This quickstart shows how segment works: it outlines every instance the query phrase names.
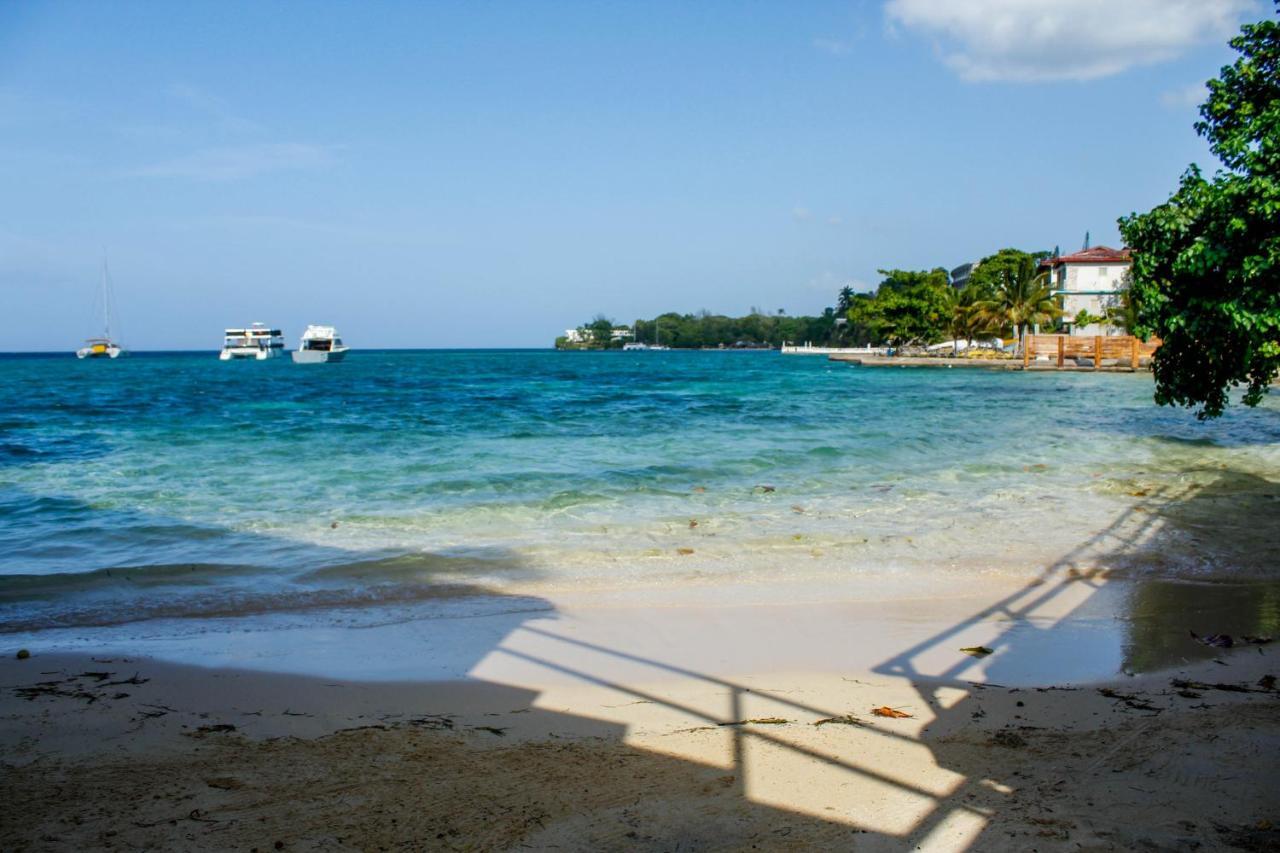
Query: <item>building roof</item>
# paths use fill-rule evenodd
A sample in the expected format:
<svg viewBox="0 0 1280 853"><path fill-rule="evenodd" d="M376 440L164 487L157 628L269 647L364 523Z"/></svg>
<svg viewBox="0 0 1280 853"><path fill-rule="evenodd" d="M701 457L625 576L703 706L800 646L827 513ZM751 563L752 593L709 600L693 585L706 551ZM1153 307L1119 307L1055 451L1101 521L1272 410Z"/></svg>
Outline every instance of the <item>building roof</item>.
<svg viewBox="0 0 1280 853"><path fill-rule="evenodd" d="M1065 264L1126 264L1131 262L1131 251L1127 248L1119 250L1104 246L1097 246L1071 254L1045 259L1040 265L1053 268Z"/></svg>

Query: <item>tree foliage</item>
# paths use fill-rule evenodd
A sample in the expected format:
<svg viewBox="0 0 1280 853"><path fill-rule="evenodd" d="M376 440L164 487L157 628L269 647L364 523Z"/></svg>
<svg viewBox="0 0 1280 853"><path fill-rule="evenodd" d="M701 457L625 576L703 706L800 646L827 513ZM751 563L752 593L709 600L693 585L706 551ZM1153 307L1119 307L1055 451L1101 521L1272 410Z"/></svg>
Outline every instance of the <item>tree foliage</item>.
<svg viewBox="0 0 1280 853"><path fill-rule="evenodd" d="M993 329L1010 330L1019 338L1027 326L1051 324L1061 315L1061 310L1054 296L1046 274L1039 270L1039 259L1043 254L1032 254L1013 249L1002 249L995 255L983 260L971 277L971 286L977 289L980 295L975 305L976 314Z"/></svg>
<svg viewBox="0 0 1280 853"><path fill-rule="evenodd" d="M1224 166L1207 180L1195 165L1188 169L1171 199L1146 213L1121 218L1120 230L1134 254L1130 296L1136 309L1135 331L1142 336L1156 335L1163 341L1153 360L1158 404L1198 407L1198 418L1217 417L1226 408L1230 388L1245 386L1244 402L1252 407L1260 401L1280 367L1280 24L1270 20L1248 25L1230 43L1240 57L1208 83L1209 97L1201 107L1196 129Z"/></svg>
<svg viewBox="0 0 1280 853"><path fill-rule="evenodd" d="M927 271L878 270L884 277L873 296L854 300L847 317L857 343L903 345L935 343L946 337L953 313L954 291L944 268Z"/></svg>

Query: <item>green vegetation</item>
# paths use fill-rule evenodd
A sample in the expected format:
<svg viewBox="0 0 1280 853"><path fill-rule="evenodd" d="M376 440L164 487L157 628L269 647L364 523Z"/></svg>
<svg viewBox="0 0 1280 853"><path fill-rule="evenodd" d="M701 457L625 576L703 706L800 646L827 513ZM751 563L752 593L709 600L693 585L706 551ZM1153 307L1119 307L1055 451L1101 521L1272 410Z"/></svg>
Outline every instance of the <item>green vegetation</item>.
<svg viewBox="0 0 1280 853"><path fill-rule="evenodd" d="M880 270L883 280L871 298L855 300L848 313L848 318L862 344L899 346L936 343L946 337L954 311L955 291L945 270L938 268L929 271Z"/></svg>
<svg viewBox="0 0 1280 853"><path fill-rule="evenodd" d="M777 347L783 343L809 341L817 345L828 345L837 340L842 329L832 308L828 308L819 316L789 316L782 312L769 314L756 310L745 316L737 318L703 312L696 314L665 313L651 320L638 320L634 327L634 336L611 336L614 328L607 318L599 317L579 330L587 340L579 342L558 337L556 347L562 349L618 349L632 340L648 344L660 344L676 348L744 348Z"/></svg>
<svg viewBox="0 0 1280 853"><path fill-rule="evenodd" d="M1207 181L1196 166L1189 167L1171 199L1146 213L1122 217L1119 228L1134 254L1131 297L1136 309L1135 333L1164 340L1153 359L1157 403L1198 408L1198 418L1218 417L1227 404L1229 389L1245 386L1244 404L1258 405L1280 367L1280 23L1265 21L1247 26L1229 43L1241 56L1208 83L1209 97L1200 108L1201 120L1194 126L1224 166Z"/></svg>
<svg viewBox="0 0 1280 853"><path fill-rule="evenodd" d="M786 342L808 342L818 346L923 346L954 338L969 339L1016 336L1026 326L1051 324L1062 314L1037 263L1048 254L1004 249L982 260L963 289L954 288L944 268L922 271L880 270L883 279L873 293L860 293L847 286L838 292L835 306L816 316L787 316L783 310L771 315L754 308L750 314L737 318L703 312L696 314L665 313L651 320L637 320L633 329L616 326L602 314L575 330L572 337L557 338L557 349L617 349L632 341L681 348L740 348L777 347Z"/></svg>
<svg viewBox="0 0 1280 853"><path fill-rule="evenodd" d="M995 255L983 260L971 277L970 287L977 288L975 307L978 317L987 323L989 329L998 329L1002 334L1008 329L1016 338L1033 326L1049 325L1061 317L1061 310L1056 299L1052 295L1047 274L1039 270L1039 261L1045 257L1045 253L1032 254L1013 249L1002 249Z"/></svg>

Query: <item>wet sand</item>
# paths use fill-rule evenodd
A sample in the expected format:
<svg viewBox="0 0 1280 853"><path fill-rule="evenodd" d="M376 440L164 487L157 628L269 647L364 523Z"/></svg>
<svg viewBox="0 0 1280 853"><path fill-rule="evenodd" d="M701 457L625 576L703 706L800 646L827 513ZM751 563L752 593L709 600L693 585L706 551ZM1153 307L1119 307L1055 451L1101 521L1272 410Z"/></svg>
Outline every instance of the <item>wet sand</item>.
<svg viewBox="0 0 1280 853"><path fill-rule="evenodd" d="M249 637L236 652L247 666L233 667L197 645L185 652L216 664L201 666L122 654L36 654L0 662L0 849L576 849L703 850L839 848L846 849L1273 849L1280 839L1274 759L1280 752L1280 698L1273 686L1280 646L1240 644L1230 650L1197 644L1187 630L1248 632L1258 616L1240 602L1274 598L1271 587L1243 588L1232 597L1201 584L1142 591L1079 573L1024 586L932 601L657 606L583 601L493 627L388 626L419 644L417 660L376 630L348 630L306 650L319 671L328 653L336 670L365 659L362 678L288 674L301 633L273 646ZM1143 627L1127 634L1112 664L1084 639L1103 622L1091 603L1129 602L1126 619ZM469 631L488 640L441 645L441 639ZM960 650L978 643L995 650L978 658ZM425 676L466 666L463 678ZM1093 663L1072 670L1073 656ZM876 707L908 716L877 716Z"/></svg>

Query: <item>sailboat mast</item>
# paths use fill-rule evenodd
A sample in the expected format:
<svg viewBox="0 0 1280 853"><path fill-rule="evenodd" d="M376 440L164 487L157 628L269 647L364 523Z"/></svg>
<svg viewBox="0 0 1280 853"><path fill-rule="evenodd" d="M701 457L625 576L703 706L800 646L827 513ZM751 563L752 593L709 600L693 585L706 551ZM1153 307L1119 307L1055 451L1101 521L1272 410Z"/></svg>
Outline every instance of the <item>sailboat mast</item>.
<svg viewBox="0 0 1280 853"><path fill-rule="evenodd" d="M110 315L108 299L107 261L104 255L101 286L102 294L104 336L108 341L111 339L110 330Z"/></svg>

